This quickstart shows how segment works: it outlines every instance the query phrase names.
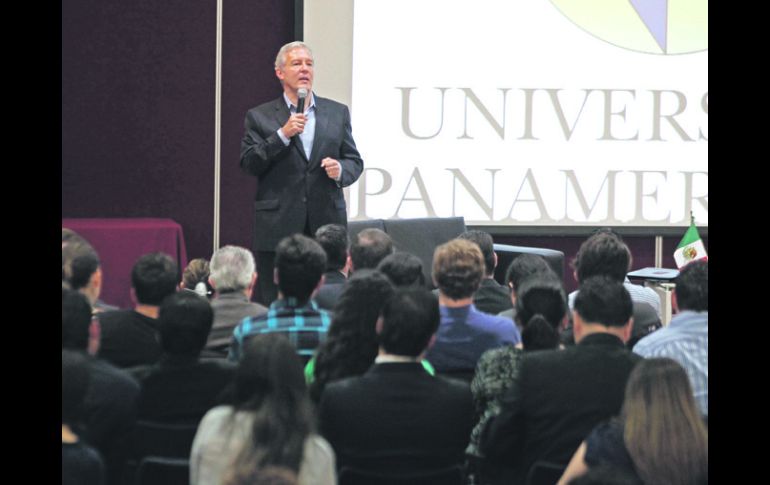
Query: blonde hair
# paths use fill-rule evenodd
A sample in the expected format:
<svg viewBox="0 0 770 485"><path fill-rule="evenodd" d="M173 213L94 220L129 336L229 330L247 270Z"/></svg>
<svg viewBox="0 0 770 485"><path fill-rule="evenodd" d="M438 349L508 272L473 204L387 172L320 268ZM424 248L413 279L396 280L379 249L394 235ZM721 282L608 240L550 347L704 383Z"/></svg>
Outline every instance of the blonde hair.
<svg viewBox="0 0 770 485"><path fill-rule="evenodd" d="M469 297L477 290L485 273L485 266L482 252L477 244L463 239L454 239L436 248L433 260L432 276L441 292L450 298L456 300Z"/></svg>

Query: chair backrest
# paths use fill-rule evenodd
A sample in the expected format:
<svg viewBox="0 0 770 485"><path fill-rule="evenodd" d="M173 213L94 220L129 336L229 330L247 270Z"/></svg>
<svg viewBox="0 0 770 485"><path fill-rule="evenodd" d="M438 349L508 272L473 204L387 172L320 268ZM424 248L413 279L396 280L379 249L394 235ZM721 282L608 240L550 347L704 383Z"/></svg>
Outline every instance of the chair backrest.
<svg viewBox="0 0 770 485"><path fill-rule="evenodd" d="M368 470L351 467L343 467L339 472L338 479L338 485L463 485L465 478L463 467L459 465L452 466L438 469L418 471L406 473L400 473L396 471L389 473L375 472Z"/></svg>
<svg viewBox="0 0 770 485"><path fill-rule="evenodd" d="M136 485L188 485L190 480L189 475L189 461L185 458L170 458L153 456L143 457L139 464L134 483Z"/></svg>
<svg viewBox="0 0 770 485"><path fill-rule="evenodd" d="M198 423L185 423L179 424L145 421L138 420L135 424L132 434L132 457L138 461L144 456L158 456L170 458L189 458L193 440L197 431Z"/></svg>
<svg viewBox="0 0 770 485"><path fill-rule="evenodd" d="M494 277L497 282L501 284L505 284L505 274L511 262L517 257L522 254L533 254L542 256L554 271L559 278L563 280L564 272L564 253L561 251L543 248L539 248L516 246L494 243L494 250L498 257L498 264L495 271Z"/></svg>
<svg viewBox="0 0 770 485"><path fill-rule="evenodd" d="M443 218L393 219L384 221L385 231L392 239L396 250L410 253L418 257L422 262L426 286L432 287L432 265L433 257L436 247L457 237L467 229L463 217L449 217Z"/></svg>
<svg viewBox="0 0 770 485"><path fill-rule="evenodd" d="M527 485L555 485L559 480L567 466L567 465L541 460L534 463L530 469L529 469L525 483Z"/></svg>

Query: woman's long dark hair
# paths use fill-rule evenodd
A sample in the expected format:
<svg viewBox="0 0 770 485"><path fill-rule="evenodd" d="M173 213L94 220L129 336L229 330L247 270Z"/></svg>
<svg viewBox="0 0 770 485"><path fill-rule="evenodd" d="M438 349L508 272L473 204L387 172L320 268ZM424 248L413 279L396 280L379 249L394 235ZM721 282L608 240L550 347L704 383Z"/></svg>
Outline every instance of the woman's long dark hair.
<svg viewBox="0 0 770 485"><path fill-rule="evenodd" d="M561 282L557 276L548 273L532 275L521 283L516 294L516 319L522 328L522 342L525 351L557 348L560 340L558 329L567 311L567 299Z"/></svg>
<svg viewBox="0 0 770 485"><path fill-rule="evenodd" d="M638 474L645 483L667 485L694 485L708 482L708 432L699 412L687 374L680 364L670 358L652 358L641 361L630 374L625 393L625 398L621 414L624 424L624 442Z"/></svg>
<svg viewBox="0 0 770 485"><path fill-rule="evenodd" d="M355 273L347 283L334 308L333 316L326 341L321 346L316 354L314 380L310 387L311 398L318 403L322 390L328 382L341 378L363 374L372 364L378 352L378 346L375 327L377 319L385 303L393 294L395 290L389 279L381 272L374 270L360 270Z"/></svg>
<svg viewBox="0 0 770 485"><path fill-rule="evenodd" d="M246 344L243 357L238 367L230 400L236 411L252 411L254 416L250 446L246 445L236 460L235 466L260 468L270 465L283 466L298 472L307 436L314 430L314 416L311 403L308 397L302 369L302 362L289 340L283 334L264 334L252 337Z"/></svg>

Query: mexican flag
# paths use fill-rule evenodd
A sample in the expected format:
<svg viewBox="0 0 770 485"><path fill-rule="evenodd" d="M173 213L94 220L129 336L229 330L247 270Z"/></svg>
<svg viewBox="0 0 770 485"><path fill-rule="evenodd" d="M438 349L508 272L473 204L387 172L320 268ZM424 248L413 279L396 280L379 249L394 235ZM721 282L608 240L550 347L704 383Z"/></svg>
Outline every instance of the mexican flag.
<svg viewBox="0 0 770 485"><path fill-rule="evenodd" d="M705 248L695 225L694 217L691 214L691 224L687 231L678 245L674 253L674 258L678 268L680 268L693 261L708 258Z"/></svg>

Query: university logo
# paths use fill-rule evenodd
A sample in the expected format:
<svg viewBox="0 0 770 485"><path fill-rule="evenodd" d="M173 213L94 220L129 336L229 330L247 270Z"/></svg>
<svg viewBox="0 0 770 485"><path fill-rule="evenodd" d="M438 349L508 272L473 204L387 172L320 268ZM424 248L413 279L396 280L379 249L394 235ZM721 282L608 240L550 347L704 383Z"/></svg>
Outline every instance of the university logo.
<svg viewBox="0 0 770 485"><path fill-rule="evenodd" d="M708 0L551 0L558 10L579 27L594 36L606 42L619 47L639 52L668 55L693 53L708 50Z"/></svg>

